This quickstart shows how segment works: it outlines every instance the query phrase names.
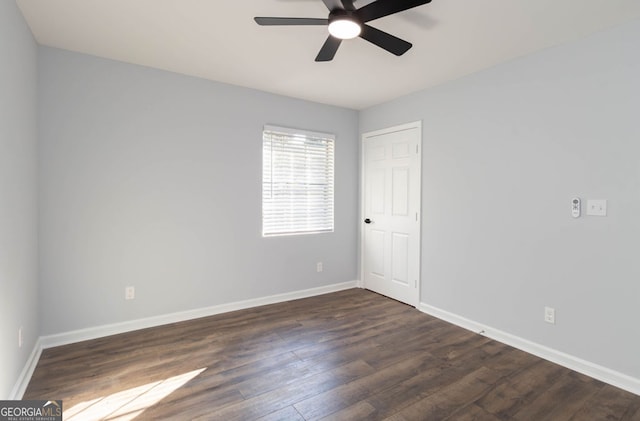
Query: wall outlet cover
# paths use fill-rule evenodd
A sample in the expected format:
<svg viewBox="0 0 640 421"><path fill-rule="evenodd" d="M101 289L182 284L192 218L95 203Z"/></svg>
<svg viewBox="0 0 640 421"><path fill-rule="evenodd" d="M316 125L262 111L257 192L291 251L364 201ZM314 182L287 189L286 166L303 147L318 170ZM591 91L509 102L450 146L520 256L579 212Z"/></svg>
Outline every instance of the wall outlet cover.
<svg viewBox="0 0 640 421"><path fill-rule="evenodd" d="M555 324L555 309L550 307L545 307L544 314L544 318L545 322L552 324Z"/></svg>
<svg viewBox="0 0 640 421"><path fill-rule="evenodd" d="M607 216L607 200L592 200L587 200L587 215L594 216Z"/></svg>

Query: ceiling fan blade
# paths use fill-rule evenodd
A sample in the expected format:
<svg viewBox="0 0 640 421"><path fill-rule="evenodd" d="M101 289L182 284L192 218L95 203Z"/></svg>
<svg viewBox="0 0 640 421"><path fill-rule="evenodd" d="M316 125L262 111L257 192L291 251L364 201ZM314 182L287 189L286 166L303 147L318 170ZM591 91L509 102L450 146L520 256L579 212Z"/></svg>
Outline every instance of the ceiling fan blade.
<svg viewBox="0 0 640 421"><path fill-rule="evenodd" d="M357 10L356 15L362 22L366 22L403 11L431 2L431 0L378 0Z"/></svg>
<svg viewBox="0 0 640 421"><path fill-rule="evenodd" d="M368 25L363 25L360 37L384 49L397 56L402 55L412 47L412 44L385 32Z"/></svg>
<svg viewBox="0 0 640 421"><path fill-rule="evenodd" d="M353 3L354 0L341 0L342 5L344 9L344 10L351 11L356 11L356 9Z"/></svg>
<svg viewBox="0 0 640 421"><path fill-rule="evenodd" d="M340 0L322 0L325 5L329 11L332 11L337 9L341 9L343 8L342 4Z"/></svg>
<svg viewBox="0 0 640 421"><path fill-rule="evenodd" d="M334 57L342 41L341 39L329 35L327 39L319 52L315 60L317 62L331 61Z"/></svg>
<svg viewBox="0 0 640 421"><path fill-rule="evenodd" d="M280 17L255 17L254 19L257 24L264 26L292 25L328 25L328 19L320 18L302 18Z"/></svg>

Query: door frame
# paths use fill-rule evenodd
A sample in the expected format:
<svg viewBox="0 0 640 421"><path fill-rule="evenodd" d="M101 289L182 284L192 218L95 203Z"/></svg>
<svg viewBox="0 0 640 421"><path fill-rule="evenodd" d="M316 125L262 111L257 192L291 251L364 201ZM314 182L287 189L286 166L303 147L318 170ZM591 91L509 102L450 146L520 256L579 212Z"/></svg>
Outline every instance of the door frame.
<svg viewBox="0 0 640 421"><path fill-rule="evenodd" d="M416 309L419 307L422 287L421 282L421 262L422 250L421 225L422 217L421 213L422 201L422 147L423 141L422 120L412 122L398 125L363 133L361 135L360 152L360 217L358 226L360 231L359 246L359 276L358 287L362 288L366 288L364 277L364 265L365 261L364 254L365 231L363 227L363 221L365 217L365 150L366 152L365 143L368 138L405 130L418 129L419 136L418 149L418 190L417 228L418 234L418 261L414 262L417 266L417 282L415 302Z"/></svg>

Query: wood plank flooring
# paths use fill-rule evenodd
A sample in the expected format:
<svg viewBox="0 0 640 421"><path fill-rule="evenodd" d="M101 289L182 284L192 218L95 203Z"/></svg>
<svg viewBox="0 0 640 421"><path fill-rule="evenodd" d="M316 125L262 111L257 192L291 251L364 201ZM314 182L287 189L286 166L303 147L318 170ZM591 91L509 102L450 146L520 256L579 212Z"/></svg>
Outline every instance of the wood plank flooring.
<svg viewBox="0 0 640 421"><path fill-rule="evenodd" d="M63 399L65 420L165 420L490 420L617 420L640 421L640 397L421 313L415 309L366 290L355 289L220 315L44 350L23 399Z"/></svg>

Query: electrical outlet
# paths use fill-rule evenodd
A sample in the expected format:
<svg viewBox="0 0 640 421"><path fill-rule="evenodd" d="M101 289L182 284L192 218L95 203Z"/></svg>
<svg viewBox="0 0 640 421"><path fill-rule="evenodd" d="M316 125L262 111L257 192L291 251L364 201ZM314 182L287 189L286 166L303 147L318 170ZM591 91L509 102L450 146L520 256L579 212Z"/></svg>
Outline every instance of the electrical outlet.
<svg viewBox="0 0 640 421"><path fill-rule="evenodd" d="M550 307L545 307L544 316L545 323L546 322L551 324L555 324L555 309Z"/></svg>
<svg viewBox="0 0 640 421"><path fill-rule="evenodd" d="M317 271L318 273L323 271L323 264L322 262L318 262L316 266Z"/></svg>
<svg viewBox="0 0 640 421"><path fill-rule="evenodd" d="M23 327L20 327L18 330L18 347L21 348L23 344Z"/></svg>
<svg viewBox="0 0 640 421"><path fill-rule="evenodd" d="M135 297L135 289L133 286L129 286L125 288L125 300L133 300Z"/></svg>

